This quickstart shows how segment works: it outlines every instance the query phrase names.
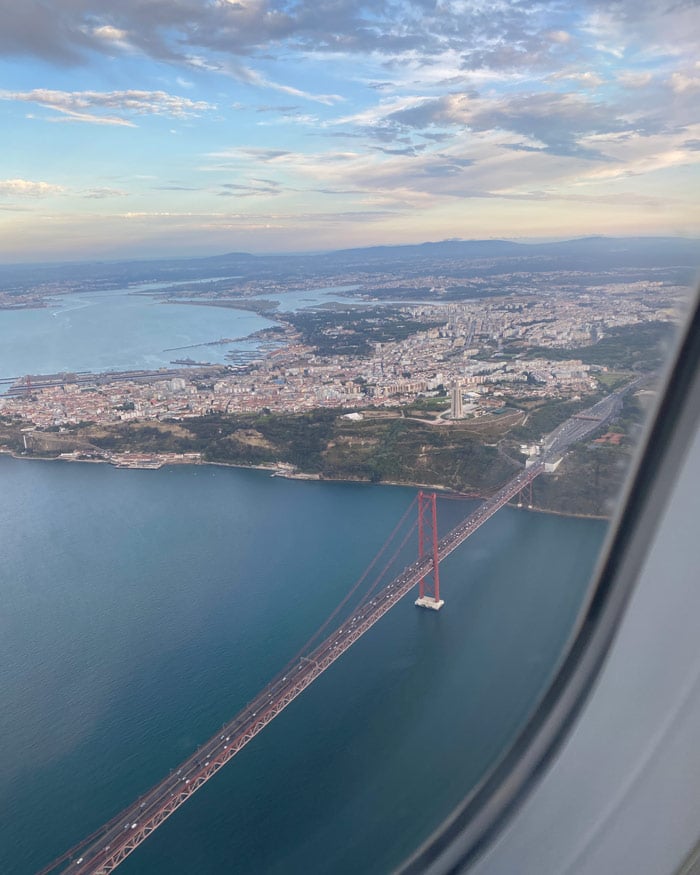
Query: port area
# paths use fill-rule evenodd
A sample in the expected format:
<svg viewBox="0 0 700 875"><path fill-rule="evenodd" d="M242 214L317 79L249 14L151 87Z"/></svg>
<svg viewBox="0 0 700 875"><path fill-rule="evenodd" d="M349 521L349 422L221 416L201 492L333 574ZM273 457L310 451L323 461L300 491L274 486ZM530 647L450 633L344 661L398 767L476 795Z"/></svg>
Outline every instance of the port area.
<svg viewBox="0 0 700 875"><path fill-rule="evenodd" d="M169 464L195 464L201 462L201 453L186 453L182 454L172 453L152 453L126 452L107 456L108 461L117 468L145 469L157 469Z"/></svg>
<svg viewBox="0 0 700 875"><path fill-rule="evenodd" d="M416 599L414 604L417 606L437 611L443 607L445 603L443 599L436 600L433 596L425 596L424 597Z"/></svg>

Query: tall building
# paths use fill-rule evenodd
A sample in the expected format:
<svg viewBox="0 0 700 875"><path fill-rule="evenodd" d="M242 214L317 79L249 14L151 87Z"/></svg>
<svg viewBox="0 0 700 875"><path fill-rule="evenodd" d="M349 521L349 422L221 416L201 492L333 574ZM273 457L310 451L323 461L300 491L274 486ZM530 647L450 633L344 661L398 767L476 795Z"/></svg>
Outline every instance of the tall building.
<svg viewBox="0 0 700 875"><path fill-rule="evenodd" d="M451 390L451 419L459 419L463 418L462 399L462 393L460 383L455 383Z"/></svg>

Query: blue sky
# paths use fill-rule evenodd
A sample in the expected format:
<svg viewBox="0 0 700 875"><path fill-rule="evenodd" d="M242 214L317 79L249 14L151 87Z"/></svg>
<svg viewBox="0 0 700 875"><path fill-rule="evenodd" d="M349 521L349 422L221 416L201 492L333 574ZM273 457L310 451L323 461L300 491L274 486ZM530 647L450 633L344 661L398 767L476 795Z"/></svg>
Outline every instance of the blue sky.
<svg viewBox="0 0 700 875"><path fill-rule="evenodd" d="M694 0L593 2L503 2L499 0L227 0L72 0L0 2L0 261L18 261L203 254L239 250L258 252L300 251L453 238L652 234L700 235L698 200L700 152L700 7Z"/></svg>

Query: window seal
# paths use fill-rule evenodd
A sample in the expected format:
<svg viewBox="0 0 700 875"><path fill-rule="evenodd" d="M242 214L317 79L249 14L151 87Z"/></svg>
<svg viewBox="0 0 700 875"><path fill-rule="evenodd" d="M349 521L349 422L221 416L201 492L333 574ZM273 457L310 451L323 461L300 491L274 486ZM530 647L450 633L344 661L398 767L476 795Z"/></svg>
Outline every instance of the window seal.
<svg viewBox="0 0 700 875"><path fill-rule="evenodd" d="M640 446L594 576L594 581L567 650L551 683L513 744L432 836L397 870L398 875L447 875L463 871L486 850L534 788L569 735L594 686L616 634L684 458L700 419L700 291L695 296L660 385L660 398Z"/></svg>

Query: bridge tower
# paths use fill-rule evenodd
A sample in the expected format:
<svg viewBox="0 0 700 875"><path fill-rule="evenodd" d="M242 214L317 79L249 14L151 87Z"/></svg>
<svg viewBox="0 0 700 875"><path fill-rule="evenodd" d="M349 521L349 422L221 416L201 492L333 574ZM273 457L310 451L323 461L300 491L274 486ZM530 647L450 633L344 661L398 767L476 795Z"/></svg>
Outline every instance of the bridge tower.
<svg viewBox="0 0 700 875"><path fill-rule="evenodd" d="M436 493L429 494L419 491L418 496L418 519L419 559L424 559L430 551L432 555L432 570L419 580L419 598L414 602L416 606L437 610L443 607L445 601L440 598L439 585L439 567Z"/></svg>

